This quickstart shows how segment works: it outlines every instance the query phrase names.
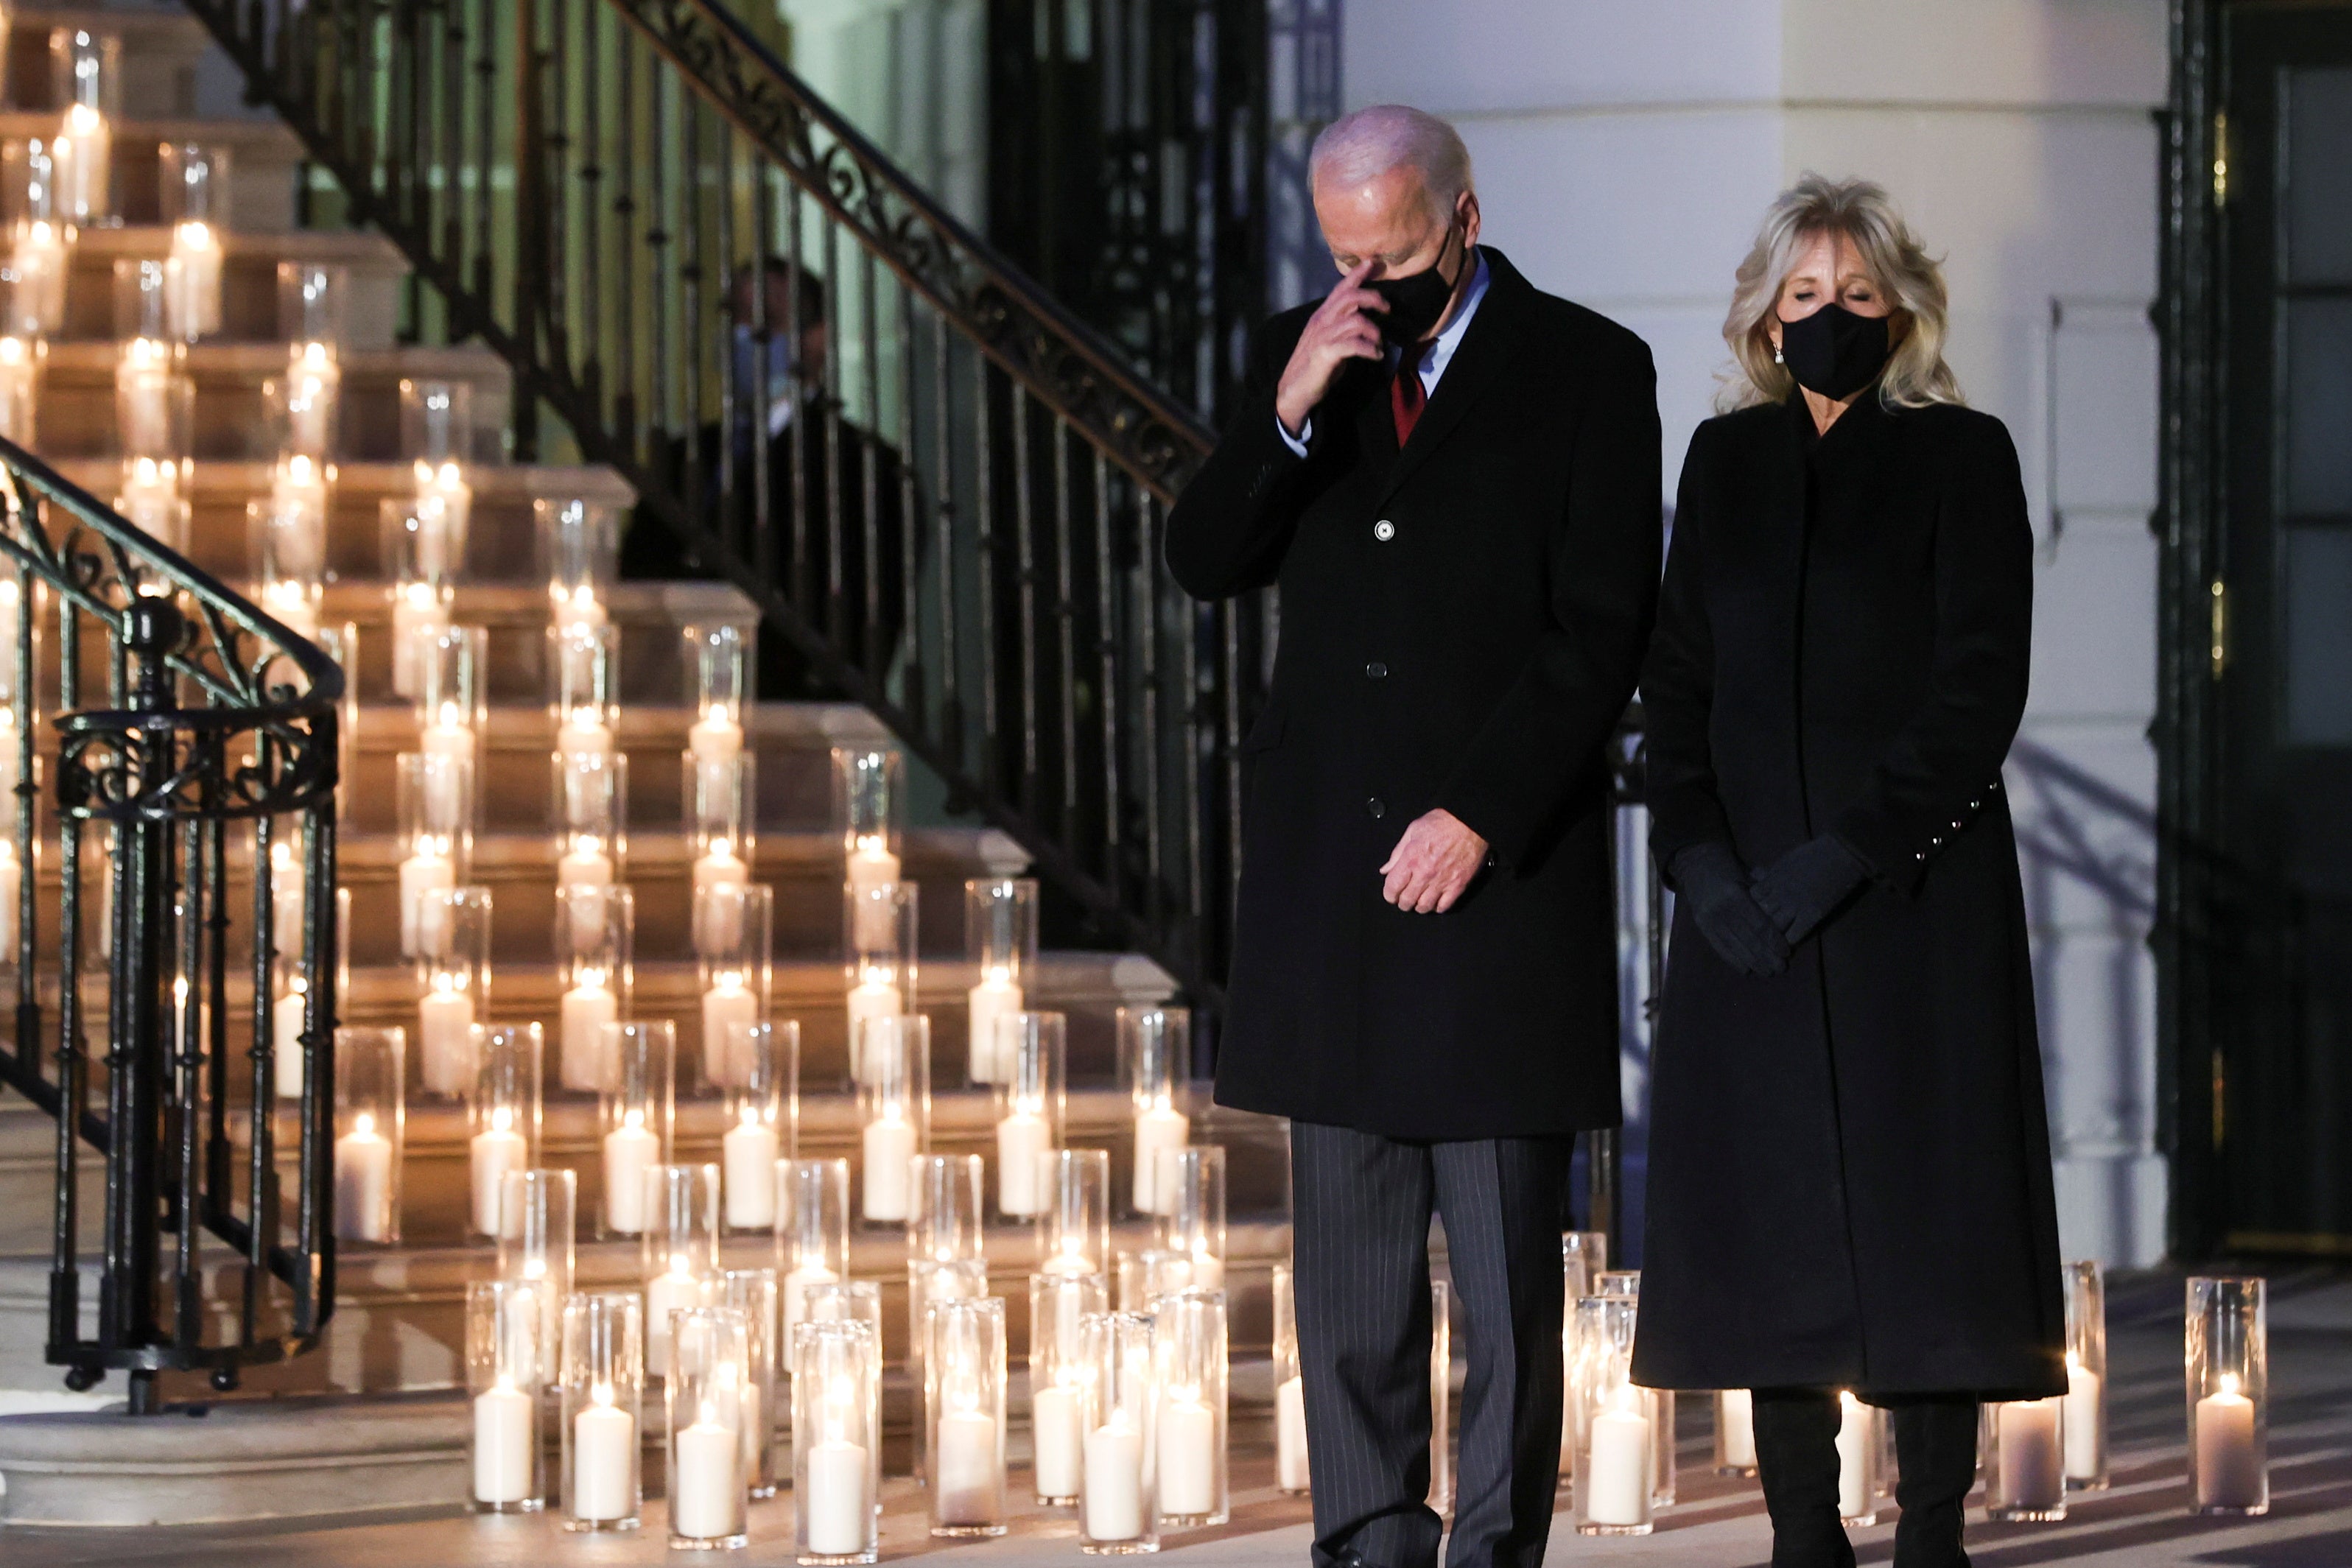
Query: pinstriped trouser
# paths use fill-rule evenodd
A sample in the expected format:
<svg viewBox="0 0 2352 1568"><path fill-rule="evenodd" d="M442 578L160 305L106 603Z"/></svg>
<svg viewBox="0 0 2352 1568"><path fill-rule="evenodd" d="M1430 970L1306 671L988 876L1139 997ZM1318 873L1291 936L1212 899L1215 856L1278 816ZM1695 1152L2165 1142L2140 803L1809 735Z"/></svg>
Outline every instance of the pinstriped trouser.
<svg viewBox="0 0 2352 1568"><path fill-rule="evenodd" d="M1431 1308L1427 1239L1433 1211L1443 1221L1455 1293L1467 1318L1468 1366L1462 1406L1451 1568L1532 1568L1542 1560L1554 1505L1562 1402L1560 1210L1570 1142L1517 1138L1415 1144L1327 1125L1292 1124L1297 1320L1306 1399L1318 1568L1435 1568L1443 1522L1425 1502L1429 1480Z"/></svg>

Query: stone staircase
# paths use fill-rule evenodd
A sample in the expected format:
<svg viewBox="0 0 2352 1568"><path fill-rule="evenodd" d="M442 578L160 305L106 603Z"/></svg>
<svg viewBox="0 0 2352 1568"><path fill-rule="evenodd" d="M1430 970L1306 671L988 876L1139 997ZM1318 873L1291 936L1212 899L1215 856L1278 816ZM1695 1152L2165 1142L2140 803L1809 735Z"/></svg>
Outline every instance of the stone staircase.
<svg viewBox="0 0 2352 1568"><path fill-rule="evenodd" d="M411 348L394 341L407 268L390 243L368 233L295 228L298 143L275 121L197 112L210 47L194 19L164 9L16 9L1 140L55 132L35 36L68 24L121 37L124 115L113 127L120 226L84 229L74 255L63 330L48 342L36 446L44 458L101 497L116 486L112 264L169 248L154 196L156 144L166 139L229 147L233 162L221 330L188 351L195 394L191 557L232 584L250 579L246 505L269 494L262 384L287 363L276 333L275 267L282 259L327 262L348 270L350 296L322 623L357 626L357 725L348 747L339 880L352 896L345 1023L414 1022L419 982L398 953L393 758L417 743L413 706L392 694L378 504L415 485L399 437L398 385L404 377L470 383L477 439L470 552L451 619L488 629L489 709L473 881L492 890L494 982L487 1021L554 1020L557 981L551 948L556 849L546 825L553 721L546 706L548 593L536 568L531 503L541 498L630 499L609 470L498 462L512 399L507 365L485 350ZM236 1433L214 1474L186 1438L174 1466L148 1465L170 1417L106 1417L62 1444L0 1416L0 1518L136 1522L454 1502L458 1406L435 1394L462 1383L464 1283L490 1270L490 1249L463 1236L464 1113L410 1092L401 1246L341 1248L338 1311L317 1354L250 1373L234 1396ZM746 749L758 759L756 876L776 889L774 1014L802 1023L802 1154L853 1150L840 954L841 839L831 820L830 747L889 743L877 720L842 704L761 704L746 713ZM607 607L620 634L618 745L631 759L626 880L635 890L637 1017L678 1019L681 1062L693 1061L699 1022L688 928L691 849L680 825L680 755L689 722L677 629L691 622L756 619L748 600L718 583L621 584ZM992 1150L988 1093L964 1088L962 880L1023 873L1027 857L1003 833L940 822L907 832L906 875L922 885L920 1005L934 1017L937 1147ZM59 1373L44 1361L55 1126L21 1102L0 1095L0 1391L56 1389ZM1171 998L1170 976L1136 955L1047 953L1032 1003L1069 1015L1072 1145L1111 1148L1116 1192L1129 1166L1126 1102L1115 1088L1112 1012ZM1195 1092L1195 1137L1229 1147L1235 1354L1262 1357L1269 1339L1268 1268L1288 1251L1284 1128L1265 1119L1214 1110ZM549 1089L544 1159L580 1170L583 1218L594 1205L594 1103ZM904 1243L879 1231L856 1239L855 1271L884 1281L890 1357L904 1354ZM991 1281L1011 1307L1016 1362L1024 1338L1031 1233L999 1226L987 1238ZM324 1396L348 1429L353 1399L371 1432L325 1471L273 1467L269 1458L318 1452ZM681 1068L679 1157L716 1157L719 1103L693 1097L694 1071ZM623 1283L636 1269L636 1247L582 1239L582 1284ZM165 1400L222 1401L199 1377L166 1375ZM768 1245L758 1237L730 1241L731 1263L764 1261ZM1127 1221L1116 1246L1152 1245L1146 1225ZM214 1298L223 1312L236 1300L226 1260ZM97 1506L72 1477L110 1477Z"/></svg>

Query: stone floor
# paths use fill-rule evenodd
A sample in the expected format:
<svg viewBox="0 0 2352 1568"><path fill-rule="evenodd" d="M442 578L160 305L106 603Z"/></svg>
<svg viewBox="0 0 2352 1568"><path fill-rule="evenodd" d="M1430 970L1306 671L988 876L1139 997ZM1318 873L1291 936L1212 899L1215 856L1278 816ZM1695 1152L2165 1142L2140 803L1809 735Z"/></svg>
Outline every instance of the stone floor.
<svg viewBox="0 0 2352 1568"><path fill-rule="evenodd" d="M2313 1271L2273 1274L2273 1510L2265 1519L2219 1521L2190 1518L2182 1508L2179 1281L2157 1274L2117 1283L2110 1309L2116 1486L2076 1501L2061 1525L1970 1528L1970 1554L1978 1568L2020 1568L2061 1562L2136 1568L2210 1563L2236 1568L2345 1568L2352 1563L2352 1275ZM105 1532L16 1530L0 1538L0 1561L14 1568L126 1568L152 1563L195 1568L446 1568L470 1563L509 1568L614 1568L665 1561L656 1503L639 1537L568 1537L546 1518L491 1520L440 1514L343 1524ZM1690 1473L1708 1451L1704 1409L1685 1411L1682 1500L1649 1538L1605 1541L1574 1537L1564 1515L1554 1531L1550 1561L1639 1563L1647 1568L1752 1568L1769 1558L1769 1533L1753 1483ZM1305 1502L1272 1492L1270 1458L1260 1445L1236 1454L1234 1518L1227 1527L1172 1537L1163 1556L1181 1565L1305 1563L1309 1535ZM1077 1563L1080 1558L1068 1518L1024 1513L1006 1538L977 1543L932 1542L923 1535L920 1492L903 1482L893 1486L883 1541L885 1561L920 1557L939 1565ZM731 1561L761 1568L793 1562L789 1502L755 1506L751 1548ZM1892 1528L1885 1524L1856 1534L1863 1563L1889 1563Z"/></svg>

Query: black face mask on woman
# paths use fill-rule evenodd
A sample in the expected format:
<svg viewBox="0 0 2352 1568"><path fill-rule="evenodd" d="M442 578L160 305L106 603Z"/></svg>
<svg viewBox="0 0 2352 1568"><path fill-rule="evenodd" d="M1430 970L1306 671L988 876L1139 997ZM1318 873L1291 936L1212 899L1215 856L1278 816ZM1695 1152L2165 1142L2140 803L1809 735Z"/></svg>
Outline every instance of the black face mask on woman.
<svg viewBox="0 0 2352 1568"><path fill-rule="evenodd" d="M1400 277L1373 279L1367 286L1381 296L1388 307L1385 312L1374 313L1381 334L1387 342L1401 348L1419 341L1437 324L1451 299L1456 279L1449 280L1442 273L1446 247L1452 244L1452 226L1436 261L1429 268Z"/></svg>
<svg viewBox="0 0 2352 1568"><path fill-rule="evenodd" d="M1833 301L1801 319L1783 324L1781 357L1799 386L1834 402L1847 399L1870 384L1883 370L1891 351L1888 317L1864 317Z"/></svg>

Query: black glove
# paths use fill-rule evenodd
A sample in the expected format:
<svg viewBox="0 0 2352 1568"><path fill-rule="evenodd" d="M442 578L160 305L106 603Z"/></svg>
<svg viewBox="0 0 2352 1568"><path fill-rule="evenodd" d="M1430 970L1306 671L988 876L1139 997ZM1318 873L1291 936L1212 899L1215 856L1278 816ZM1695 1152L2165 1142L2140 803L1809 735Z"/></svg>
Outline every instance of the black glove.
<svg viewBox="0 0 2352 1568"><path fill-rule="evenodd" d="M1725 962L1742 973L1753 976L1775 975L1785 969L1790 954L1789 943L1750 892L1743 866L1728 845L1709 841L1686 847L1675 856L1668 870L1678 894L1691 904L1695 924Z"/></svg>
<svg viewBox="0 0 2352 1568"><path fill-rule="evenodd" d="M1868 875L1868 867L1833 834L1823 834L1801 843L1755 874L1751 892L1790 946L1803 941Z"/></svg>

